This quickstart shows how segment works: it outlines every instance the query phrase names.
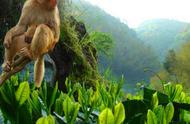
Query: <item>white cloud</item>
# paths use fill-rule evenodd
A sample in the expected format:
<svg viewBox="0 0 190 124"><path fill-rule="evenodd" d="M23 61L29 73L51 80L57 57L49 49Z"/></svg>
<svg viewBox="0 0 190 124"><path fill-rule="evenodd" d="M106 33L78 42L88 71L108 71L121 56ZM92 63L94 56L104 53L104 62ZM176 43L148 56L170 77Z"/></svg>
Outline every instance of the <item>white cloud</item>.
<svg viewBox="0 0 190 124"><path fill-rule="evenodd" d="M126 20L129 25L129 26L134 27L138 26L139 24L145 20L157 18L163 18L174 19L187 22L190 22L190 0L85 0L90 2L92 2L91 3L99 6L112 15L120 18L124 20Z"/></svg>

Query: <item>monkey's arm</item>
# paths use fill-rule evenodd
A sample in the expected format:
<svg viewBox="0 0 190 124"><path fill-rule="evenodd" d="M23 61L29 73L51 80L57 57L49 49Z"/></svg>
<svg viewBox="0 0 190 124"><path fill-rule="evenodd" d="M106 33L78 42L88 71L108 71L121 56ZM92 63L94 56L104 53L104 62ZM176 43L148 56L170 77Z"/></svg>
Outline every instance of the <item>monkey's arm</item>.
<svg viewBox="0 0 190 124"><path fill-rule="evenodd" d="M56 44L59 40L60 36L60 24L59 23L51 22L47 25L51 28L51 29L54 35L54 41Z"/></svg>
<svg viewBox="0 0 190 124"><path fill-rule="evenodd" d="M57 26L55 29L55 42L57 43L59 41L60 35L60 26Z"/></svg>
<svg viewBox="0 0 190 124"><path fill-rule="evenodd" d="M53 22L49 22L49 26L53 32L54 34L54 40L55 44L59 41L60 35L60 18L58 9L56 9L55 16L55 20Z"/></svg>
<svg viewBox="0 0 190 124"><path fill-rule="evenodd" d="M5 37L4 44L6 48L9 48L11 44L13 38L22 34L25 32L26 32L28 24L29 24L29 17L27 16L28 12L27 8L23 8L21 16L17 25L10 29L7 33Z"/></svg>
<svg viewBox="0 0 190 124"><path fill-rule="evenodd" d="M59 41L60 35L60 17L58 8L56 8L56 22L57 22L55 26L55 30L54 28L55 32L55 37L54 35L55 39L55 43L56 43Z"/></svg>

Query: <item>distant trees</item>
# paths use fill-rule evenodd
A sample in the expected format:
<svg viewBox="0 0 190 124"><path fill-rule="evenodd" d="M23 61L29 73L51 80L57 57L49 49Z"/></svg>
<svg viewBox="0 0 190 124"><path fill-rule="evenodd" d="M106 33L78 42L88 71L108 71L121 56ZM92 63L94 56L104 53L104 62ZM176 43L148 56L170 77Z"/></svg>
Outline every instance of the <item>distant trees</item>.
<svg viewBox="0 0 190 124"><path fill-rule="evenodd" d="M158 56L159 54L159 58L163 60L166 56L168 51L171 49L176 49L185 41L181 39L184 38L183 34L181 33L185 28L188 24L183 22L173 20L165 19L152 19L154 20L150 20L146 21L139 26L139 27L135 29L137 33L139 38L143 40L143 42L150 45L155 51Z"/></svg>
<svg viewBox="0 0 190 124"><path fill-rule="evenodd" d="M190 36L185 34L183 39L186 39L186 41L178 50L174 51L175 50L170 50L167 55L163 64L163 70L158 73L158 74L165 82L165 83L169 82L182 83L186 89L189 89L190 87L190 83L189 85L190 79L190 38L186 38ZM158 87L158 84L156 84L161 82L155 76L151 78L151 84L157 87ZM183 33L184 35L184 32Z"/></svg>

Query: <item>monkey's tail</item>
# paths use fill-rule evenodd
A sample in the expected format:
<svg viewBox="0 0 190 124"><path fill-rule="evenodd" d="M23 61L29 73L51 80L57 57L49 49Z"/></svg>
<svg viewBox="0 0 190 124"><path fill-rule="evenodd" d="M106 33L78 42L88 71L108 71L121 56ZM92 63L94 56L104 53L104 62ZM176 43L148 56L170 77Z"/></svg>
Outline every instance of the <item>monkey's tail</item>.
<svg viewBox="0 0 190 124"><path fill-rule="evenodd" d="M34 79L35 85L38 89L40 87L44 76L44 57L42 56L40 57L35 61L34 70Z"/></svg>

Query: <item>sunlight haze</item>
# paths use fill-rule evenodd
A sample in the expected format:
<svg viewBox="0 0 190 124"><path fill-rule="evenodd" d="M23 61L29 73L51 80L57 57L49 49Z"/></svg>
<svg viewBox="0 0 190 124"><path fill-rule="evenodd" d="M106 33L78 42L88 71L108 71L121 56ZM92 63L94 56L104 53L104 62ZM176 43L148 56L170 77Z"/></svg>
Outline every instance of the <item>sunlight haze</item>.
<svg viewBox="0 0 190 124"><path fill-rule="evenodd" d="M186 22L190 22L190 0L85 0L91 2L92 4L97 5L101 8L103 9L110 14L116 17L118 17L122 20L126 22L131 27L136 27L141 23L146 20L158 18L173 19Z"/></svg>

